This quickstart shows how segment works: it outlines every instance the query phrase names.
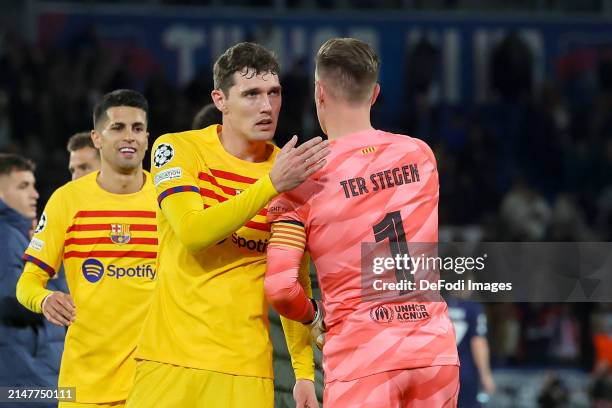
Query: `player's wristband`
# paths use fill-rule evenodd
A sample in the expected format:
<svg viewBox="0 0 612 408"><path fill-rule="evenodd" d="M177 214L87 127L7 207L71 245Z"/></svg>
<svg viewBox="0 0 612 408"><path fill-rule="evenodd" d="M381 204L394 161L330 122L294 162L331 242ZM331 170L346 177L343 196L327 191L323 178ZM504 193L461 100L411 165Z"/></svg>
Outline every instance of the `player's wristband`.
<svg viewBox="0 0 612 408"><path fill-rule="evenodd" d="M319 312L319 308L317 302L313 299L309 299L313 307L314 314L313 315L313 319L302 323L305 325L311 325L316 319Z"/></svg>
<svg viewBox="0 0 612 408"><path fill-rule="evenodd" d="M324 315L322 306L319 301L313 300L315 299L310 299L314 309L314 316L312 321L304 324L309 326L312 339L320 350L322 350L324 342L326 329L324 321Z"/></svg>

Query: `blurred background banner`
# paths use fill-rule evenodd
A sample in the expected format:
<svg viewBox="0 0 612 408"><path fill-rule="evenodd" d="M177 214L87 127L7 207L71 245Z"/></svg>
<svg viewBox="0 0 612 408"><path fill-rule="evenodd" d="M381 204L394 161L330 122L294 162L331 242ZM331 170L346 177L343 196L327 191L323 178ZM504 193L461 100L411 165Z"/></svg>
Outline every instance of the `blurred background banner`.
<svg viewBox="0 0 612 408"><path fill-rule="evenodd" d="M513 59L502 58L504 64L516 64L517 74L530 77L529 85L535 89L551 76L557 76L565 86L572 86L572 81L585 74L593 73L606 47L612 45L612 28L607 20L566 16L562 18L471 14L400 14L387 11L364 13L355 11L338 13L278 12L212 9L185 7L104 5L59 4L43 2L34 6L33 19L36 39L42 47L85 47L97 42L123 60L137 76L141 86L161 68L173 84L180 86L187 84L203 69L207 69L227 47L240 41L253 41L263 44L276 52L285 71L303 59L311 72L313 56L324 41L332 37L343 36L357 37L373 45L383 61L380 81L384 91L384 118L392 121L401 111L407 88L423 88L430 81L433 86L431 97L446 103L483 102L491 98L492 72L488 69L490 59L503 50L522 54ZM418 67L412 66L416 59Z"/></svg>

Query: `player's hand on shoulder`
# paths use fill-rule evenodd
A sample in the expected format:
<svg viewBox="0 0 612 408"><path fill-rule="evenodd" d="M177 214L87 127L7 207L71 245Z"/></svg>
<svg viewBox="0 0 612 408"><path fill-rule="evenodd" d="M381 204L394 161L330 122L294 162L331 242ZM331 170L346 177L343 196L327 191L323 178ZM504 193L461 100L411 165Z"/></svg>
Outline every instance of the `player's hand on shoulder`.
<svg viewBox="0 0 612 408"><path fill-rule="evenodd" d="M293 136L291 140L285 144L277 156L274 164L270 173L271 180L276 190L280 193L291 190L296 187L304 181L311 175L323 168L326 163L325 157L330 153L329 142L319 137L315 137L295 148L297 141L297 136Z"/></svg>
<svg viewBox="0 0 612 408"><path fill-rule="evenodd" d="M317 400L314 383L313 381L306 379L297 379L293 391L293 396L296 403L296 408L319 408L318 400Z"/></svg>
<svg viewBox="0 0 612 408"><path fill-rule="evenodd" d="M70 295L59 291L55 291L44 299L42 303L42 310L45 317L52 323L58 326L68 326L74 322L76 317L76 309L73 300Z"/></svg>

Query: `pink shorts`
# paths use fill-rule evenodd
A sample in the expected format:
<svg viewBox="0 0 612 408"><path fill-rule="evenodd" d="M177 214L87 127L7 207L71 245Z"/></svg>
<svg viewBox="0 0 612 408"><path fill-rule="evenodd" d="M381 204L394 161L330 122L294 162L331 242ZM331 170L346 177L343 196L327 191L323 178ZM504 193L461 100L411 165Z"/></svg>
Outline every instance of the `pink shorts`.
<svg viewBox="0 0 612 408"><path fill-rule="evenodd" d="M415 369L398 370L380 373L350 381L336 381L326 384L324 392L324 406L338 408L432 408L456 408L459 389L459 366L435 366Z"/></svg>

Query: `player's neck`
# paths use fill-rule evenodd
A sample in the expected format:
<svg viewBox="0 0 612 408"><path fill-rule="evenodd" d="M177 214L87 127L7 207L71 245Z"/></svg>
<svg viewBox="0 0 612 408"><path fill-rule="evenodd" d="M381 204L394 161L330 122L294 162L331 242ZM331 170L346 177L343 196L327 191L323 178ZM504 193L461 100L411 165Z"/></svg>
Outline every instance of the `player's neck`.
<svg viewBox="0 0 612 408"><path fill-rule="evenodd" d="M224 127L219 136L219 138L223 147L227 153L240 159L251 162L263 162L267 160L270 155L271 151L267 141L263 140L251 141L253 140L248 140L237 133L232 131Z"/></svg>
<svg viewBox="0 0 612 408"><path fill-rule="evenodd" d="M106 166L102 165L97 177L97 183L102 189L110 193L117 194L130 194L135 193L141 190L144 184L146 177L143 172L142 166L124 173L116 171Z"/></svg>
<svg viewBox="0 0 612 408"><path fill-rule="evenodd" d="M369 107L360 108L340 107L328 113L328 117L332 118L326 122L327 134L329 140L335 140L351 134L367 130L373 130L370 120L370 111Z"/></svg>

